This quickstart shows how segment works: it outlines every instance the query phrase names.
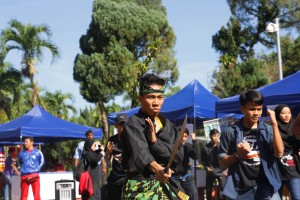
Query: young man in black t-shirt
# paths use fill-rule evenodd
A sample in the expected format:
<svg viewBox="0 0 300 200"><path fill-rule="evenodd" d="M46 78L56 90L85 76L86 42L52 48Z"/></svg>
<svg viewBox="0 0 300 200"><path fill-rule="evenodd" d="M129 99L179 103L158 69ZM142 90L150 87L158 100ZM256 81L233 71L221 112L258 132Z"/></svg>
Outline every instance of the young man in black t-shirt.
<svg viewBox="0 0 300 200"><path fill-rule="evenodd" d="M112 156L112 169L107 179L107 191L106 195L108 200L117 200L121 199L122 191L126 178L126 173L125 173L121 164L122 158L122 144L120 141L120 137L122 130L123 132L124 125L129 119L127 115L125 114L119 114L116 118L116 123L115 125L117 129L117 134L110 137L106 146L105 151L105 161L109 163Z"/></svg>
<svg viewBox="0 0 300 200"><path fill-rule="evenodd" d="M237 200L246 199L261 199L280 200L278 193L281 183L276 164L276 157L282 156L284 151L283 144L277 125L274 111L268 110L268 113L270 117L271 126L260 121L259 120L262 114L264 98L260 92L254 90L250 90L240 95L240 109L243 114L243 118L229 127L221 133L219 152L218 156L222 168L229 168L228 175L223 194Z"/></svg>

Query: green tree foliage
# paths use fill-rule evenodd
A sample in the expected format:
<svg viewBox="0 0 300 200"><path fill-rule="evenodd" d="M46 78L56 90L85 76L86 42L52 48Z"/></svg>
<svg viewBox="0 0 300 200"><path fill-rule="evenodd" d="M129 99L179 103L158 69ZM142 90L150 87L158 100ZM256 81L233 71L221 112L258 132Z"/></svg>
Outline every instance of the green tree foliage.
<svg viewBox="0 0 300 200"><path fill-rule="evenodd" d="M5 48L4 47L2 40L0 38L0 106L1 118L0 123L6 122L12 119L13 119L12 112L12 107L19 99L21 95L20 84L21 86L22 81L20 72L12 67L10 63L4 62L7 52Z"/></svg>
<svg viewBox="0 0 300 200"><path fill-rule="evenodd" d="M300 7L299 0L254 0L256 1L250 0L226 0L229 6L232 14L246 27L254 27L254 32L258 33L265 30L264 26L269 22L275 21L275 18L280 18L281 28L292 28L296 27L299 31L299 27Z"/></svg>
<svg viewBox="0 0 300 200"><path fill-rule="evenodd" d="M42 147L42 151L46 160L45 167L43 167L43 170L49 171L53 171L56 163L59 163L64 165L67 171L72 170L72 159L76 148L78 143L81 140L66 140L68 141L56 142L49 142L45 143Z"/></svg>
<svg viewBox="0 0 300 200"><path fill-rule="evenodd" d="M42 98L46 107L47 111L60 118L66 120L68 119L70 114L69 112L71 112L74 114L76 114L76 108L72 105L74 105L74 98L71 93L63 93L60 91L56 91L53 93L46 91Z"/></svg>
<svg viewBox="0 0 300 200"><path fill-rule="evenodd" d="M58 48L51 42L51 33L49 27L45 25L39 25L37 26L29 24L24 25L16 20L9 21L9 27L1 32L0 39L0 103L0 119L2 123L19 117L30 110L32 105L39 104L52 114L60 118L68 120L70 110L74 114L76 114L76 110L73 106L73 96L69 93L63 94L60 90L53 93L46 91L44 95L40 96L39 93L43 93L41 88L34 82L34 76L37 71L35 65L41 62L44 48L48 49L52 55L53 61L59 57ZM57 143L46 143L42 148L47 161L48 168L51 168L54 163L59 162L65 165L69 170L71 169L72 157L78 141L64 141ZM5 59L8 53L13 50L21 51L23 55L21 63L21 71L19 71L6 62ZM22 75L30 80L29 84L22 83Z"/></svg>
<svg viewBox="0 0 300 200"><path fill-rule="evenodd" d="M43 56L43 50L44 48L49 50L53 57L53 60L59 57L59 53L58 49L55 45L51 40L52 33L47 25L41 25L23 24L17 20L13 19L8 23L9 27L1 32L1 42L4 46L6 54L13 50L17 50L22 52L21 70L23 77L29 78L31 85L33 89L32 101L31 102L32 106L36 104L36 100L38 95L36 90L37 86L34 80L34 76L37 71L36 64L40 63Z"/></svg>
<svg viewBox="0 0 300 200"><path fill-rule="evenodd" d="M20 89L20 85L22 82L22 80L20 72L13 68L9 67L6 69L1 69L0 67L0 110L5 111L3 112L7 115L6 116L9 121L13 119L12 112L12 108L15 103L20 99L21 92Z"/></svg>
<svg viewBox="0 0 300 200"><path fill-rule="evenodd" d="M17 102L15 102L12 108L12 119L14 119L21 116L27 112L32 108L31 101L32 103L32 88L30 83L24 83L20 85L19 85L21 93L20 97L19 97Z"/></svg>
<svg viewBox="0 0 300 200"><path fill-rule="evenodd" d="M243 62L226 70L222 64L217 70L214 71L213 75L213 79L218 81L210 84L214 85L212 92L219 97L222 98L238 94L243 91L250 89L254 89L259 86L264 85L268 83L268 75L261 70L262 62L256 59L250 59L246 62Z"/></svg>
<svg viewBox="0 0 300 200"><path fill-rule="evenodd" d="M166 92L165 97L167 97L171 96L175 94L182 89L181 88L180 86L173 86L175 87L170 86L168 89L167 94Z"/></svg>
<svg viewBox="0 0 300 200"><path fill-rule="evenodd" d="M133 99L137 97L137 77L147 71L153 71L165 75L170 81L174 82L178 77L178 71L174 57L174 53L173 49L175 42L175 37L172 29L168 24L165 13L160 1L129 1L95 0L93 7L92 21L86 34L80 38L80 46L83 53L76 56L75 60L73 77L75 81L79 82L81 95L88 101L93 103L97 103L100 108L101 116L104 126L105 134L108 130L104 104L111 100L116 96L126 92L130 95L133 100L132 107L136 106L137 99Z"/></svg>
<svg viewBox="0 0 300 200"><path fill-rule="evenodd" d="M287 76L292 74L300 70L300 37L299 37L294 40L290 35L286 35L286 36L281 38L282 59L283 70L284 76Z"/></svg>
<svg viewBox="0 0 300 200"><path fill-rule="evenodd" d="M63 93L60 91L56 91L52 93L47 90L41 98L47 111L53 115L57 117L65 120L69 119L70 112L76 115L76 110L73 105L74 100L73 96L69 93ZM43 152L46 159L52 162L47 163L47 168L53 168L52 164L59 163L65 165L69 170L71 169L72 159L76 146L78 142L77 140L69 140L71 141L66 141L55 143L48 143L43 146L44 151Z"/></svg>
<svg viewBox="0 0 300 200"><path fill-rule="evenodd" d="M246 37L246 33L241 30L241 26L238 20L234 19L236 18L231 17L230 20L231 21L227 24L227 28L223 27L219 30L220 31L211 38L213 42L212 46L215 50L221 54L220 62L227 68L231 65L236 63L237 60L239 55L243 52L243 45L247 39Z"/></svg>
<svg viewBox="0 0 300 200"><path fill-rule="evenodd" d="M257 59L259 60L261 65L259 66L259 70L265 74L267 75L267 79L268 79L267 83L271 83L278 80L278 69L277 54L275 54L274 52L270 54L265 54L263 53L259 54Z"/></svg>
<svg viewBox="0 0 300 200"><path fill-rule="evenodd" d="M154 5L153 1L148 7L144 7L148 1L138 1L138 3L133 2L121 1L116 2L99 0L94 2L93 18L88 31L86 35L82 36L80 40L80 45L84 54L78 56L75 61L74 74L74 79L84 83L81 79L84 73L91 72L92 68L98 67L91 76L98 76L96 82L100 85L93 85L91 95L98 87L105 91L96 91L106 102L110 100L115 96L127 91L133 94L132 90L136 89L137 80L138 76L149 70L150 64L153 71L164 73L168 73L171 81L177 80L178 76L178 71L176 67L176 63L173 58L173 52L172 47L174 46L175 38L172 30L168 25L165 14L162 10L151 9ZM88 100L93 99L91 102L98 102L99 98L94 98L86 92L82 92L84 97ZM77 71L86 66L90 66L88 70ZM90 63L86 62L87 59L93 60Z"/></svg>
<svg viewBox="0 0 300 200"><path fill-rule="evenodd" d="M277 17L280 19L280 26L284 29L290 29L294 27L298 28L298 23L300 15L300 5L298 0L291 0L287 1L277 0L272 1L260 0L253 1L251 0L227 0L232 15L226 27L222 27L213 37L213 48L220 53L219 65L214 72L211 82L211 86L216 95L220 95L220 97L225 97L239 93L248 88L256 88L276 80L274 75L277 69L275 61L277 61L275 54L265 55L264 53L260 55L255 54L254 45L261 44L268 48L274 48L275 40L275 34L269 34L265 32L266 26L269 22L274 22ZM286 65L285 75L289 73L295 72L293 68L288 67L297 65L294 59L290 58L291 53L297 54L297 49L292 46L286 47L282 62ZM261 59L255 63L259 66L253 66L255 59ZM246 71L253 74L245 74ZM248 69L241 69L244 67L248 67ZM263 73L267 75L259 76ZM248 70L252 68L254 70ZM255 84L253 81L257 81Z"/></svg>
<svg viewBox="0 0 300 200"><path fill-rule="evenodd" d="M80 109L79 114L77 117L73 116L72 121L74 121L74 122L88 126L97 127L101 127L100 123L99 125L100 120L99 118L100 114L99 113L99 109L95 108L93 108L89 106L90 107L85 107L84 109Z"/></svg>
<svg viewBox="0 0 300 200"><path fill-rule="evenodd" d="M245 60L251 57L254 57L254 46L259 43L268 47L273 47L274 43L273 37L265 32L266 26L269 22L274 22L276 17L280 18L281 28L288 28L292 27L296 25L295 16L300 15L300 6L298 1L286 1L274 0L270 1L262 0L227 0L229 6L231 11L232 15L230 19L230 23L227 25L227 29L223 27L221 29L213 38L213 47L218 51L224 50L224 47L219 49L218 40L226 40L226 38L231 39L226 43L231 44L227 47L232 51L237 52L236 48L237 49L241 49L238 52L241 59ZM290 23L294 20L294 24ZM236 39L232 39L233 36ZM232 43L233 40L236 43Z"/></svg>

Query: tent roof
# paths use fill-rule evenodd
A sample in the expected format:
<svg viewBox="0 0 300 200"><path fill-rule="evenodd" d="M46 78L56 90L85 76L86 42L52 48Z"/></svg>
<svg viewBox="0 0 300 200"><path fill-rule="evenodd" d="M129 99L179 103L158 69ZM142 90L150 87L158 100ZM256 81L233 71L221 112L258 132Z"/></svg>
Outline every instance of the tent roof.
<svg viewBox="0 0 300 200"><path fill-rule="evenodd" d="M264 105L286 104L292 107L295 113L300 111L300 71L299 71L283 79L257 89L256 90L261 92L264 96ZM222 99L216 101L216 113L240 113L239 95L234 96Z"/></svg>
<svg viewBox="0 0 300 200"><path fill-rule="evenodd" d="M54 141L59 141L69 139L74 139L85 138L85 132L90 129L94 131L95 138L102 138L102 130L100 129L82 125L66 121L56 117L47 112L43 109L40 106L36 105L28 112L22 116L10 122L0 125L0 141L17 142L23 137L28 136L34 137L35 141L39 142Z"/></svg>
<svg viewBox="0 0 300 200"><path fill-rule="evenodd" d="M197 124L205 120L215 118L215 103L219 98L214 95L210 92L196 80L190 81L190 83L175 94L171 96L166 98L163 105L160 113L167 118L172 121L182 120L187 115L191 119L195 119L198 121ZM122 112L112 113L108 115L109 120L109 124L114 124L116 115L120 113L124 113L130 116L138 112L138 110L141 108L139 107L133 109Z"/></svg>

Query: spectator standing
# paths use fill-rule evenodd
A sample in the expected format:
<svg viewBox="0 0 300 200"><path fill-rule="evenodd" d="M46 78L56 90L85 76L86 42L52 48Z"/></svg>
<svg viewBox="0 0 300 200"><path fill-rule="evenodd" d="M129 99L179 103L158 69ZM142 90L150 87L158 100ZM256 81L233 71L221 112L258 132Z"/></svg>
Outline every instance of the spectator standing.
<svg viewBox="0 0 300 200"><path fill-rule="evenodd" d="M99 164L100 161L103 156L101 153L100 142L95 140L96 139L86 139L85 141L83 150L82 155L84 159L85 167L88 171L91 177L93 186L93 195L88 197L88 198L84 195L82 195L82 199L87 200L87 199L94 200L100 200L101 198L100 184L101 172L101 168Z"/></svg>
<svg viewBox="0 0 300 200"><path fill-rule="evenodd" d="M220 167L224 169L228 167L228 175L224 189L223 194L237 200L244 199L250 200L255 199L262 199L279 200L281 199L278 193L281 183L276 163L276 158L273 156L279 157L283 155L284 149L282 140L278 129L276 119L270 116L275 116L274 111L268 110L271 121L271 126L260 121L259 120L262 114L264 98L260 92L254 90L250 90L240 94L240 107L243 117L237 122L230 126L222 132L220 139L219 156Z"/></svg>
<svg viewBox="0 0 300 200"><path fill-rule="evenodd" d="M193 133L189 134L189 130L186 128L184 132L183 138L182 140L184 155L182 163L177 167L176 173L173 174L171 178L172 178L180 182L181 187L184 189L185 193L189 196L189 200L198 200L198 192L195 183L195 181L190 173L190 167L191 169L192 165L190 162L190 158L194 160L198 160L199 158L199 151L200 153L199 145L196 144L196 137L195 133ZM189 135L191 136L192 140L192 144L187 142ZM180 130L180 126L178 130Z"/></svg>
<svg viewBox="0 0 300 200"><path fill-rule="evenodd" d="M83 150L84 148L85 140L78 143L77 147L73 156L73 163L74 169L78 164L82 155ZM101 159L98 164L99 164L100 168L100 176L102 176L102 174L106 174L107 169L106 166L106 161L105 163L104 159ZM85 133L86 139L94 139L94 134L92 130L87 130ZM99 190L100 195L101 193L101 189L100 187L96 189Z"/></svg>
<svg viewBox="0 0 300 200"><path fill-rule="evenodd" d="M73 158L73 162L74 168L77 166L79 162L82 155L84 145L85 141L80 141L82 142L79 142L75 151ZM92 130L87 130L85 133L86 139L94 139L94 134Z"/></svg>
<svg viewBox="0 0 300 200"><path fill-rule="evenodd" d="M225 184L226 178L225 172L224 170L220 168L219 164L218 153L219 141L219 137L220 135L218 130L216 129L211 129L209 133L210 140L209 143L205 144L202 149L201 152L201 159L206 171L206 196L207 200L211 200L212 198L212 193L214 185L215 180L217 179L221 187L221 191L223 189Z"/></svg>
<svg viewBox="0 0 300 200"><path fill-rule="evenodd" d="M178 131L176 128L170 121L159 114L162 105L164 101L165 80L154 74L145 74L140 78L139 85L139 100L141 104L141 107L137 114L130 117L129 121L125 125L123 133L122 131L121 139L123 146L123 158L122 162L124 169L127 173L127 179L123 191L122 199L163 199L176 197L176 194L170 190L168 182L172 172L183 159L183 148L177 151L176 155L170 170L166 174L164 170L171 156L171 153L174 148L174 144L178 135Z"/></svg>
<svg viewBox="0 0 300 200"><path fill-rule="evenodd" d="M112 169L107 179L107 191L106 195L108 200L120 200L122 196L122 191L126 178L126 173L125 173L121 163L122 159L122 155L123 149L120 137L123 130L125 124L129 119L127 115L125 114L120 114L116 116L116 122L115 126L117 129L117 134L110 137L106 146L105 151L105 161L109 163L112 157Z"/></svg>
<svg viewBox="0 0 300 200"><path fill-rule="evenodd" d="M291 134L290 130L290 126L292 122L292 115L291 110L289 106L285 104L279 104L275 109L275 114L278 126L284 145L284 155L277 160L278 167L280 175L282 182L282 186L280 192L281 195L284 184L286 186L291 195L291 199L296 200L300 200L300 173L299 169L296 165L296 155L298 158L300 140Z"/></svg>
<svg viewBox="0 0 300 200"><path fill-rule="evenodd" d="M8 153L8 155L5 161L5 168L4 173L5 177L4 194L4 200L10 200L11 198L11 176L14 175L20 175L20 174L16 167L16 160L13 158L14 150L15 152L14 148L9 148Z"/></svg>
<svg viewBox="0 0 300 200"><path fill-rule="evenodd" d="M34 141L33 137L25 137L24 142L24 150L21 151L18 157L19 162L20 166L21 180L21 200L27 200L29 187L31 185L33 193L33 195L35 200L40 200L40 180L39 173L41 169L45 162L44 159L43 153L39 150L34 147Z"/></svg>

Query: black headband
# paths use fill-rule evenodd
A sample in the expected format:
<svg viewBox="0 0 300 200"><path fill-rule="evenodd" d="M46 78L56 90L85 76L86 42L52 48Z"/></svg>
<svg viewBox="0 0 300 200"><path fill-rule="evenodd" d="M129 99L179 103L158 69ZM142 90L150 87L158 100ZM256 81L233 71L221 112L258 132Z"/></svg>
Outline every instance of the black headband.
<svg viewBox="0 0 300 200"><path fill-rule="evenodd" d="M145 94L154 93L162 93L163 94L165 92L166 86L164 86L160 89L157 89L147 88L142 91L142 93L147 93Z"/></svg>

